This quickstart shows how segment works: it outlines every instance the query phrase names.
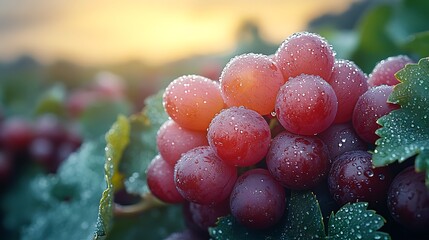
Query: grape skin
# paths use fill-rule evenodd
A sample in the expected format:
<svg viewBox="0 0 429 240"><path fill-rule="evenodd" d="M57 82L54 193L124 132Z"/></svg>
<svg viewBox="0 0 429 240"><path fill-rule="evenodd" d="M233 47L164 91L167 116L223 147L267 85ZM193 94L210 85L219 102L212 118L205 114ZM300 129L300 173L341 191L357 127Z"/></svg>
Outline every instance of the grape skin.
<svg viewBox="0 0 429 240"><path fill-rule="evenodd" d="M425 180L424 173L420 172L420 173L415 172L414 166L410 166L399 173L394 179L389 189L388 194L387 206L392 217L399 223L407 228L417 232L424 232L429 233L428 227L429 225L429 191L425 184Z"/></svg>
<svg viewBox="0 0 429 240"><path fill-rule="evenodd" d="M393 86L399 83L395 76L396 72L400 70L405 67L405 65L409 63L414 63L408 56L404 55L399 55L397 56L393 56L383 60L378 63L373 70L368 79L368 84L370 87L374 87L382 85L386 85Z"/></svg>
<svg viewBox="0 0 429 240"><path fill-rule="evenodd" d="M222 96L227 106L242 106L255 111L262 115L270 114L274 109L276 94L284 82L283 76L280 70L274 62L265 55L251 53L249 54L240 55L231 59L222 72L220 79L221 91Z"/></svg>
<svg viewBox="0 0 429 240"><path fill-rule="evenodd" d="M199 146L208 146L208 143L205 131L195 131L187 129L181 127L171 119L169 119L161 126L157 133L157 139L156 139L158 150L163 159L170 164L174 166L183 154L192 149Z"/></svg>
<svg viewBox="0 0 429 240"><path fill-rule="evenodd" d="M235 166L249 166L261 161L266 154L270 145L271 135L269 127L264 118L255 111L241 107L231 107L224 110L213 119L209 127L207 136L209 144L216 154L218 156L226 163Z"/></svg>
<svg viewBox="0 0 429 240"><path fill-rule="evenodd" d="M327 129L333 122L337 112L338 103L337 98L333 89L325 80L318 76L304 74L291 79L283 85L278 93L275 107L275 111L278 119L281 124L286 130L296 134L305 135L314 135Z"/></svg>
<svg viewBox="0 0 429 240"><path fill-rule="evenodd" d="M353 113L352 120L353 126L356 132L360 138L369 143L374 144L379 137L375 132L380 126L377 122L379 118L387 114L393 110L400 108L398 105L392 104L387 102L389 96L393 90L393 86L382 85L370 89L365 92L358 100L355 106Z"/></svg>
<svg viewBox="0 0 429 240"><path fill-rule="evenodd" d="M355 131L351 123L335 124L331 125L328 129L318 135L323 142L325 143L328 148L330 156L330 159L334 159L338 156L346 152L356 150L367 150L368 148L367 144L361 139L359 137Z"/></svg>
<svg viewBox="0 0 429 240"><path fill-rule="evenodd" d="M175 165L174 172L175 185L181 195L188 201L200 204L209 204L218 203L228 198L237 178L237 169L233 166L227 164L217 157L213 150L208 146L202 146L193 149L184 154Z"/></svg>
<svg viewBox="0 0 429 240"><path fill-rule="evenodd" d="M278 222L285 210L286 201L284 188L272 177L266 169L253 169L246 172L238 178L230 197L231 214L242 224L247 227L259 229L267 228Z"/></svg>
<svg viewBox="0 0 429 240"><path fill-rule="evenodd" d="M353 111L356 103L360 96L368 90L367 78L363 71L355 64L348 60L336 60L335 62L333 71L329 82L335 93L338 101L338 106L337 113L334 120L334 123L344 123L350 121L352 118Z"/></svg>
<svg viewBox="0 0 429 240"><path fill-rule="evenodd" d="M335 54L331 47L324 38L314 33L300 32L292 35L282 43L276 52L274 58L281 70L283 74L285 81L288 81L291 77L295 77L302 74L317 75L327 81L328 81L331 75L335 59Z"/></svg>
<svg viewBox="0 0 429 240"><path fill-rule="evenodd" d="M156 155L152 160L147 169L147 183L149 188L153 195L162 201L169 203L177 203L184 202L184 198L180 195L176 188L174 181L174 168L169 164L159 155Z"/></svg>
<svg viewBox="0 0 429 240"><path fill-rule="evenodd" d="M290 189L299 190L306 190L314 187L324 180L329 170L330 165L329 154L327 147L317 136L302 136L284 131L276 136L273 140L270 148L267 154L266 159L267 167L272 176L284 186Z"/></svg>
<svg viewBox="0 0 429 240"><path fill-rule="evenodd" d="M347 203L350 203L358 201L364 201L369 203L370 207L380 209L384 207L387 196L387 192L392 179L392 175L388 167L383 167L373 168L372 159L372 155L365 151L358 150L356 151L349 151L337 157L332 164L329 174L328 181L330 192L335 201L341 206Z"/></svg>
<svg viewBox="0 0 429 240"><path fill-rule="evenodd" d="M169 84L166 89L163 96L163 105L168 115L177 123L182 127L193 130L206 131L207 128L211 120L220 110L224 108L224 103L220 91L220 87L219 83L198 75L186 75L176 79Z"/></svg>

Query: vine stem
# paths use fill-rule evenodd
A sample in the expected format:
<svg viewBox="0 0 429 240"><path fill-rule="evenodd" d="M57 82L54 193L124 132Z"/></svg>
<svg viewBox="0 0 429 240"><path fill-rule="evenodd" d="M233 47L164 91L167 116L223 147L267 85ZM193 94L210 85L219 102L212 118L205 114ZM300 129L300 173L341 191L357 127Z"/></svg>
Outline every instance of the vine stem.
<svg viewBox="0 0 429 240"><path fill-rule="evenodd" d="M123 205L115 203L114 206L114 211L113 211L115 216L133 216L138 215L148 210L166 205L167 204L163 203L156 198L151 194L150 193L144 195L139 202L131 205Z"/></svg>

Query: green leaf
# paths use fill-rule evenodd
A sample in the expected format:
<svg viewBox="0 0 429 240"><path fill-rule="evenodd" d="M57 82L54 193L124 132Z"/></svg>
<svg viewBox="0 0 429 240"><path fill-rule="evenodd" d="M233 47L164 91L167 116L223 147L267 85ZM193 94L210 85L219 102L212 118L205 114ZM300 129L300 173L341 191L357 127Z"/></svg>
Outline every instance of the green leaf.
<svg viewBox="0 0 429 240"><path fill-rule="evenodd" d="M148 193L146 178L146 170L150 162L155 156L157 153L156 141L155 141L157 132L159 128L168 118L168 117L164 110L162 103L162 96L163 92L162 91L150 97L146 100L146 105L142 112L139 114L134 115L129 118L131 126L131 130L130 143L126 149L119 168L121 173L125 176L125 185L127 192L135 194L144 195Z"/></svg>
<svg viewBox="0 0 429 240"><path fill-rule="evenodd" d="M426 185L429 185L429 168L427 163L429 158L427 152L429 149L429 85L429 58L425 58L420 60L418 64L409 64L395 75L401 83L396 85L392 93L389 98L389 101L400 105L401 109L395 110L384 116L377 121L382 127L375 132L381 137L376 142L376 148L373 155L373 162L375 166L382 166L397 161L401 162L417 154L424 153L416 158L416 168L420 171L426 171Z"/></svg>
<svg viewBox="0 0 429 240"><path fill-rule="evenodd" d="M392 6L386 3L387 4L381 4L367 11L360 22L358 28L359 38L359 42L357 47L352 55L352 59L363 71L368 73L372 71L377 62L390 56L397 55L399 52L397 45L391 38L386 29L386 27L392 19L394 12Z"/></svg>
<svg viewBox="0 0 429 240"><path fill-rule="evenodd" d="M98 218L97 229L95 233L94 239L99 239L105 236L111 227L113 215L113 203L114 189L113 178L118 168L125 147L129 144L130 126L128 120L123 116L119 116L117 121L114 123L112 127L106 135L106 139L107 145L105 149L106 153L106 159L104 168L107 187L103 192L102 197L100 201L99 208L99 214Z"/></svg>
<svg viewBox="0 0 429 240"><path fill-rule="evenodd" d="M173 232L177 232L183 230L184 226L182 210L181 205L166 205L162 207L153 208L146 211L142 214L130 216L119 217L115 217L113 226L106 239L109 240L133 240L137 239L154 240L164 239Z"/></svg>
<svg viewBox="0 0 429 240"><path fill-rule="evenodd" d="M36 107L35 110L36 115L40 115L48 113L54 114L58 116L64 116L66 112L64 104L66 92L66 90L64 86L57 84L59 85L55 85L47 90L40 98Z"/></svg>
<svg viewBox="0 0 429 240"><path fill-rule="evenodd" d="M319 206L314 194L310 192L292 192L289 201L288 200L287 212L280 221L280 222L271 228L266 230L257 230L247 228L241 225L231 216L221 218L216 227L208 229L210 234L214 239L238 239L263 239L267 240L274 239L319 239L325 236L322 214L321 214Z"/></svg>
<svg viewBox="0 0 429 240"><path fill-rule="evenodd" d="M131 110L129 103L124 101L110 100L104 100L93 103L85 109L79 120L82 130L85 139L96 139L105 134L116 120L118 115L122 114L126 116L130 114Z"/></svg>
<svg viewBox="0 0 429 240"><path fill-rule="evenodd" d="M9 223L16 224L20 224L20 239L44 240L71 239L69 240L82 239L92 239L98 214L98 208L100 197L105 186L102 169L104 164L104 151L105 143L101 139L97 141L87 142L83 144L79 151L71 155L60 167L56 175L40 175L35 177L19 186L23 188L21 192L25 192L29 195L21 195L14 191L10 195L6 196L5 205L5 217ZM27 216L22 219L22 211L26 211ZM16 207L8 208L8 204L12 204ZM15 216L21 216L18 220Z"/></svg>
<svg viewBox="0 0 429 240"><path fill-rule="evenodd" d="M412 53L416 54L420 56L429 56L429 31L419 33L409 36L406 42L402 44L402 48Z"/></svg>
<svg viewBox="0 0 429 240"><path fill-rule="evenodd" d="M335 215L331 214L329 221L328 228L328 235L326 239L336 239L340 240L347 239L390 239L390 237L387 233L376 231L384 225L385 220L381 216L377 214L372 210L367 210L368 203L362 202L356 202L358 203L348 204L344 205Z"/></svg>

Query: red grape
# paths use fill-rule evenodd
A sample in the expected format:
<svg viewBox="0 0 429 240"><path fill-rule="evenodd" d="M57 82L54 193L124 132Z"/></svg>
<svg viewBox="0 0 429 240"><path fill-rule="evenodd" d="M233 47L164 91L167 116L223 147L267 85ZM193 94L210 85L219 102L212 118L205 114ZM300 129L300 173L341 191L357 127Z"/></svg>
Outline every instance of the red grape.
<svg viewBox="0 0 429 240"><path fill-rule="evenodd" d="M195 130L205 131L208 127L211 120L220 110L224 108L224 103L220 91L220 87L219 83L198 75L187 75L178 78L171 82L166 89L163 96L163 104L166 111L171 118L182 127Z"/></svg>
<svg viewBox="0 0 429 240"><path fill-rule="evenodd" d="M285 209L286 200L284 188L272 177L266 169L253 169L246 172L238 178L230 197L231 213L240 223L247 227L260 229L267 228L277 223L283 214Z"/></svg>
<svg viewBox="0 0 429 240"><path fill-rule="evenodd" d="M209 227L214 227L219 217L225 216L230 213L229 201L228 199L220 203L214 204L206 204L204 205L191 202L189 206L189 210L194 223L203 231L207 231Z"/></svg>
<svg viewBox="0 0 429 240"><path fill-rule="evenodd" d="M318 35L313 33L302 32L294 34L284 41L278 49L275 55L275 59L283 74L285 81L287 81L292 77L296 77L302 74L317 75L327 81L328 81L331 75L335 59L335 53L325 39Z"/></svg>
<svg viewBox="0 0 429 240"><path fill-rule="evenodd" d="M332 87L325 81L321 77L312 75L306 75L305 74L292 78L282 86L278 94L276 102L275 110L279 121L286 130L301 135L313 135L321 132L328 128L333 122L337 112L337 108L338 104L336 95Z"/></svg>
<svg viewBox="0 0 429 240"><path fill-rule="evenodd" d="M329 82L335 93L338 101L338 108L334 123L342 123L350 121L352 117L354 107L359 97L368 90L367 77L363 72L357 65L350 61L346 60L336 60L333 71Z"/></svg>
<svg viewBox="0 0 429 240"><path fill-rule="evenodd" d="M222 111L213 119L209 127L207 137L210 145L214 151L225 163L236 166L249 166L254 164L263 159L267 152L270 144L271 138L270 130L268 125L264 118L255 111L241 107L231 107Z"/></svg>
<svg viewBox="0 0 429 240"><path fill-rule="evenodd" d="M355 131L351 123L344 123L340 124L335 124L331 125L328 129L318 135L327 146L330 154L330 159L334 159L338 156L346 152L354 150L367 150L367 144L361 139L359 137Z"/></svg>
<svg viewBox="0 0 429 240"><path fill-rule="evenodd" d="M409 229L419 232L425 232L429 235L429 191L425 184L425 178L424 173L418 173L414 171L414 166L410 166L399 173L394 179L389 189L387 205L392 217L398 222Z"/></svg>
<svg viewBox="0 0 429 240"><path fill-rule="evenodd" d="M272 141L272 143L266 157L266 161L268 169L274 178L284 186L291 189L298 190L310 189L324 180L329 170L330 163L328 150L325 144L317 136L302 136L284 131L276 136Z"/></svg>
<svg viewBox="0 0 429 240"><path fill-rule="evenodd" d="M209 146L202 146L191 150L184 154L179 160L175 166L174 177L176 187L181 195L188 201L200 204L209 204L218 203L228 198L237 178L237 169L234 167L225 163L219 158L216 155Z"/></svg>
<svg viewBox="0 0 429 240"><path fill-rule="evenodd" d="M330 191L333 197L338 204L341 205L358 201L362 201L369 202L370 207L382 208L385 203L388 189L392 179L392 175L388 167L383 167L373 168L372 159L371 154L365 151L358 150L344 153L336 158L333 163L330 170L328 180Z"/></svg>
<svg viewBox="0 0 429 240"><path fill-rule="evenodd" d="M173 120L169 119L161 126L157 134L157 144L158 150L163 159L170 164L174 166L179 159L180 159L181 155L194 148L199 146L208 145L208 143L205 131L197 131L186 129L181 127L176 123Z"/></svg>
<svg viewBox="0 0 429 240"><path fill-rule="evenodd" d="M271 59L264 55L251 53L238 56L231 59L222 72L220 79L221 91L225 103L229 106L242 106L254 110L262 115L268 114L273 112L277 93L280 88L284 83L283 75L278 67Z"/></svg>
<svg viewBox="0 0 429 240"><path fill-rule="evenodd" d="M408 56L402 55L393 56L383 60L378 63L373 70L369 77L368 81L369 87L373 87L381 85L388 85L393 86L399 83L395 76L395 73L402 69L405 65L409 63L414 63Z"/></svg>
<svg viewBox="0 0 429 240"><path fill-rule="evenodd" d="M352 120L354 128L359 137L369 143L374 144L379 137L375 132L380 126L377 122L378 119L383 116L394 110L399 108L399 106L394 104L388 103L387 100L393 89L393 86L382 85L370 89L363 94L358 100L354 108Z"/></svg>
<svg viewBox="0 0 429 240"><path fill-rule="evenodd" d="M160 199L162 201L169 203L179 203L184 201L184 199L179 193L176 188L174 181L174 167L169 164L159 155L156 155L152 160L150 164L147 169L147 183L149 188L153 195Z"/></svg>

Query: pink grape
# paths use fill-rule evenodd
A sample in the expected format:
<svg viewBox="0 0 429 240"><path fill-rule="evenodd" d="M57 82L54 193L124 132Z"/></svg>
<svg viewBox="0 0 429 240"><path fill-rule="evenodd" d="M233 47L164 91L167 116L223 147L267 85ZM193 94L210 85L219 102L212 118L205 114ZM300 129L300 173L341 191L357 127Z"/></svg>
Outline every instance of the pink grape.
<svg viewBox="0 0 429 240"><path fill-rule="evenodd" d="M181 155L194 148L200 146L208 145L205 131L197 131L186 129L181 127L176 123L173 120L169 119L161 126L157 134L157 144L158 150L161 155L165 161L174 166L179 159L180 159Z"/></svg>
<svg viewBox="0 0 429 240"><path fill-rule="evenodd" d="M402 55L393 56L383 60L378 63L373 70L369 77L368 81L369 87L373 87L381 85L386 85L393 86L399 83L394 74L403 68L404 68L406 64L414 62L408 56Z"/></svg>
<svg viewBox="0 0 429 240"><path fill-rule="evenodd" d="M263 115L273 112L277 92L284 83L283 75L275 63L265 55L251 53L238 56L231 59L222 72L220 79L221 90L222 96L227 106L243 106L253 110Z"/></svg>
<svg viewBox="0 0 429 240"><path fill-rule="evenodd" d="M304 135L313 135L321 132L328 128L333 122L337 112L338 103L337 98L333 89L328 83L319 76L303 74L297 77L292 78L282 86L277 96L275 109L278 120L285 129L293 133Z"/></svg>
<svg viewBox="0 0 429 240"><path fill-rule="evenodd" d="M220 203L214 204L204 204L204 205L190 202L189 206L189 210L193 221L201 230L206 231L210 227L215 226L218 219L220 217L228 215L230 213L229 200L230 199L226 199L226 200Z"/></svg>
<svg viewBox="0 0 429 240"><path fill-rule="evenodd" d="M364 140L369 143L374 144L379 137L375 132L375 131L381 126L377 124L377 120L381 117L387 114L393 110L397 109L400 107L394 104L388 103L387 100L389 96L393 90L393 86L382 85L370 89L363 94L358 100L355 106L352 118L353 126L357 134Z"/></svg>
<svg viewBox="0 0 429 240"><path fill-rule="evenodd" d="M219 203L228 198L231 192L237 178L237 169L234 167L225 163L221 159L220 160L209 146L202 146L193 149L184 154L175 165L174 176L176 187L181 195L188 201L200 204L208 204Z"/></svg>
<svg viewBox="0 0 429 240"><path fill-rule="evenodd" d="M149 188L153 195L160 199L162 201L169 203L177 203L184 202L184 198L180 195L176 188L174 181L174 167L169 164L159 155L156 155L152 160L147 169L147 183Z"/></svg>
<svg viewBox="0 0 429 240"><path fill-rule="evenodd" d="M271 135L269 127L267 123L261 115L254 111L243 107L231 107L220 112L212 121L209 127L207 136L209 144L215 153L226 163L235 166L249 166L254 164L263 159L267 152L271 141Z"/></svg>
<svg viewBox="0 0 429 240"><path fill-rule="evenodd" d="M329 82L335 93L337 97L338 103L338 108L334 123L344 123L350 121L352 117L354 107L358 99L361 95L367 91L368 87L367 81L367 77L361 69L354 63L350 61L346 60L337 60L334 65L334 68Z"/></svg>
<svg viewBox="0 0 429 240"><path fill-rule="evenodd" d="M220 91L220 87L219 83L198 75L186 75L176 79L169 84L166 89L163 96L163 105L168 115L177 123L182 127L195 130L205 131L213 117L224 108L224 103Z"/></svg>
<svg viewBox="0 0 429 240"><path fill-rule="evenodd" d="M300 32L292 35L283 42L275 54L275 59L283 74L285 81L287 81L292 77L296 77L302 74L317 75L327 81L330 77L334 64L335 58L335 54L331 47L324 38L314 33Z"/></svg>

